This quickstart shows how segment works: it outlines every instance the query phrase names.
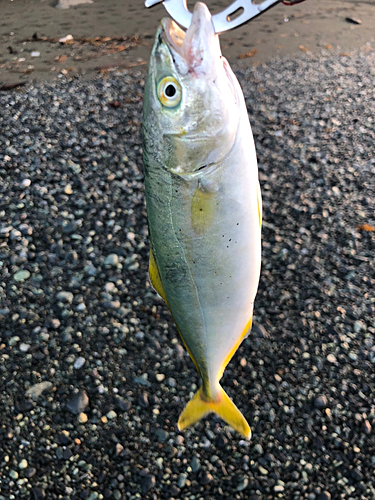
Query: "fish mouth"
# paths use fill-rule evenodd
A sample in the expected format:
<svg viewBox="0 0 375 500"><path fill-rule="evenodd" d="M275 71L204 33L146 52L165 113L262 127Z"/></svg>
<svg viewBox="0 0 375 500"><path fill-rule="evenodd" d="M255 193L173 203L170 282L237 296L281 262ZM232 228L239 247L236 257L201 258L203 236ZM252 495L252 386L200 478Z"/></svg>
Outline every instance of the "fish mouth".
<svg viewBox="0 0 375 500"><path fill-rule="evenodd" d="M221 54L219 39L215 32L210 12L205 4L198 2L194 8L191 23L186 32L177 25L172 19L168 18L162 19L161 24L162 36L174 59L182 59L189 72L192 71L202 73L206 72L208 67L211 67L215 59L220 58Z"/></svg>
<svg viewBox="0 0 375 500"><path fill-rule="evenodd" d="M163 18L161 22L162 32L162 36L168 47L174 50L173 51L177 53L183 57L183 52L182 47L185 37L185 31L180 28L172 19L168 18Z"/></svg>

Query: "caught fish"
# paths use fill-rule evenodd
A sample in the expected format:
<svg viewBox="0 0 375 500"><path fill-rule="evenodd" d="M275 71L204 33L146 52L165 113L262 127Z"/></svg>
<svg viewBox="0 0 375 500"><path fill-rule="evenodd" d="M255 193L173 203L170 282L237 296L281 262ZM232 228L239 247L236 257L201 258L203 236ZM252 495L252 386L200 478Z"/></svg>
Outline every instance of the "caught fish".
<svg viewBox="0 0 375 500"><path fill-rule="evenodd" d="M241 413L219 384L226 366L251 328L254 301L259 281L261 258L261 201L255 149L242 90L226 59L222 57L218 37L215 33L208 8L202 3L196 3L190 27L185 33L170 18L163 19L157 33L150 60L145 88L143 118L143 146L146 200L150 238L150 254L149 271L152 284L168 306L181 337L202 379L202 386L184 409L178 421L178 426L181 430L193 424L210 412L214 412L248 439L251 434L250 427Z"/></svg>

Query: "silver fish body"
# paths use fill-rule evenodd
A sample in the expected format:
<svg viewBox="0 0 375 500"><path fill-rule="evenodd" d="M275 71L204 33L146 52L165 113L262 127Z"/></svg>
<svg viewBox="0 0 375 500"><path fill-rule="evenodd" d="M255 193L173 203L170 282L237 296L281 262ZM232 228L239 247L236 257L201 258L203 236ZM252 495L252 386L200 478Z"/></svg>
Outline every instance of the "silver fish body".
<svg viewBox="0 0 375 500"><path fill-rule="evenodd" d="M157 34L149 65L144 101L143 138L146 201L151 245L150 272L152 283L167 303L180 334L202 378L202 387L186 407L179 420L180 429L189 426L212 410L245 436L251 436L247 422L219 385L225 367L251 326L253 306L259 280L261 257L261 202L255 149L242 91L226 60L221 56L218 37L214 34L209 12L204 4L198 3L194 10L192 24L185 35L169 20L164 20Z"/></svg>

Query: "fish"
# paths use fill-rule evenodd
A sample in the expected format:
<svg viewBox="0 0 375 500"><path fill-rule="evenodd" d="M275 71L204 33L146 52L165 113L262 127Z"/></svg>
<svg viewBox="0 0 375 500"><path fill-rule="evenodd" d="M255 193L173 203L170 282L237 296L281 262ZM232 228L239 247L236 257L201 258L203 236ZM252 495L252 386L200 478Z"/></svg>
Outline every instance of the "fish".
<svg viewBox="0 0 375 500"><path fill-rule="evenodd" d="M142 141L146 203L150 244L149 274L152 285L168 306L182 340L202 380L201 386L182 412L178 421L178 430L183 430L213 411L247 439L252 435L249 424L219 383L225 368L251 328L254 303L260 275L262 205L255 146L242 89L227 61L221 54L219 36L215 34L210 12L204 3L198 2L194 8L191 24L185 33L171 18L164 18L157 31L148 66L143 104Z"/></svg>

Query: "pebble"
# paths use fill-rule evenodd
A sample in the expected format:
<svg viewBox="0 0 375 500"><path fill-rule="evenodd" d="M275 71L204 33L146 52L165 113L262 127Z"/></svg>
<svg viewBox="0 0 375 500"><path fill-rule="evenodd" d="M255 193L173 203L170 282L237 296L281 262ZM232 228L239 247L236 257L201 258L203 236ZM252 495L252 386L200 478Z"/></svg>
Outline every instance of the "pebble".
<svg viewBox="0 0 375 500"><path fill-rule="evenodd" d="M276 485L274 486L274 490L276 493L280 493L283 492L285 488L283 487L285 486L280 485Z"/></svg>
<svg viewBox="0 0 375 500"><path fill-rule="evenodd" d="M143 494L145 494L153 488L155 487L156 481L155 477L154 475L146 474L141 479L141 485Z"/></svg>
<svg viewBox="0 0 375 500"><path fill-rule="evenodd" d="M119 259L117 254L110 254L105 258L104 263L106 265L113 266L117 266L119 262Z"/></svg>
<svg viewBox="0 0 375 500"><path fill-rule="evenodd" d="M330 492L326 491L323 491L318 495L317 500L331 500L331 496Z"/></svg>
<svg viewBox="0 0 375 500"><path fill-rule="evenodd" d="M19 475L17 471L13 470L11 470L9 474L10 477L14 480L18 479Z"/></svg>
<svg viewBox="0 0 375 500"><path fill-rule="evenodd" d="M71 304L73 301L74 296L72 292L66 291L61 291L56 294L56 299L61 302Z"/></svg>
<svg viewBox="0 0 375 500"><path fill-rule="evenodd" d="M21 282L27 280L30 276L30 272L27 270L22 270L17 272L13 275L13 279L17 282Z"/></svg>
<svg viewBox="0 0 375 500"><path fill-rule="evenodd" d="M89 399L87 395L86 391L79 391L79 392L75 394L67 401L66 406L68 410L72 413L77 415L81 413L85 410L89 403Z"/></svg>
<svg viewBox="0 0 375 500"><path fill-rule="evenodd" d="M263 448L261 445L262 444L257 443L259 444L257 444L254 446L254 450L258 453L262 455L264 453Z"/></svg>
<svg viewBox="0 0 375 500"><path fill-rule="evenodd" d="M201 485L205 486L209 484L213 479L213 476L209 473L204 471L199 481Z"/></svg>
<svg viewBox="0 0 375 500"><path fill-rule="evenodd" d="M187 475L183 473L182 472L179 476L178 481L178 487L182 489L185 486L187 478Z"/></svg>
<svg viewBox="0 0 375 500"><path fill-rule="evenodd" d="M78 416L78 422L82 424L86 423L88 421L88 417L87 414L86 414L82 412Z"/></svg>
<svg viewBox="0 0 375 500"><path fill-rule="evenodd" d="M44 391L49 391L53 386L52 382L46 381L45 381L35 384L28 389L27 390L25 394L26 396L31 398L35 401L37 401L39 397L43 394Z"/></svg>
<svg viewBox="0 0 375 500"><path fill-rule="evenodd" d="M117 413L113 410L109 411L106 415L106 417L110 420L115 419L117 417Z"/></svg>
<svg viewBox="0 0 375 500"><path fill-rule="evenodd" d="M323 395L317 396L314 401L314 406L318 409L324 409L327 407L328 401L326 396Z"/></svg>
<svg viewBox="0 0 375 500"><path fill-rule="evenodd" d="M200 470L201 467L200 460L194 455L191 461L190 466L193 472L195 473Z"/></svg>
<svg viewBox="0 0 375 500"><path fill-rule="evenodd" d="M22 459L19 463L18 465L19 469L26 469L28 467L28 463L26 459Z"/></svg>
<svg viewBox="0 0 375 500"><path fill-rule="evenodd" d="M158 373L157 375L156 373L156 377L155 375L157 381L160 382L161 382L165 379L165 375L163 374Z"/></svg>
<svg viewBox="0 0 375 500"><path fill-rule="evenodd" d="M242 491L248 487L249 483L249 482L248 478L243 478L240 482L237 487L237 491Z"/></svg>
<svg viewBox="0 0 375 500"><path fill-rule="evenodd" d="M332 364L337 362L336 358L333 354L329 354L327 357L327 361L331 363L332 363Z"/></svg>
<svg viewBox="0 0 375 500"><path fill-rule="evenodd" d="M81 357L78 357L75 361L73 365L74 368L78 370L78 369L82 368L86 361L85 358Z"/></svg>

